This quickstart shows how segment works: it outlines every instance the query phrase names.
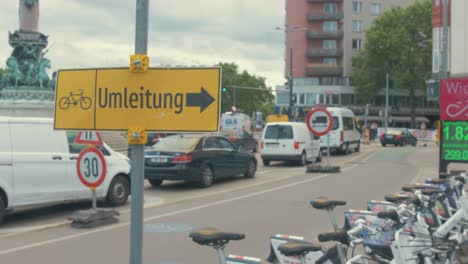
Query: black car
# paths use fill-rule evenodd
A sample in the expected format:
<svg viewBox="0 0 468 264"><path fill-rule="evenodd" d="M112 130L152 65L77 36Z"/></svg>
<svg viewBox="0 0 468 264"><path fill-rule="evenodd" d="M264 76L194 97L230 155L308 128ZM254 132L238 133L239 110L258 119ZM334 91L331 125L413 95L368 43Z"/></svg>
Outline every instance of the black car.
<svg viewBox="0 0 468 264"><path fill-rule="evenodd" d="M219 133L224 137L228 138L231 142L242 149L247 151L256 153L258 151L258 147L259 145L257 139L253 137L250 133L244 131L236 132L225 132L223 131Z"/></svg>
<svg viewBox="0 0 468 264"><path fill-rule="evenodd" d="M417 144L417 138L408 130L400 131L402 130L390 130L380 136L380 141L383 147L384 145L384 148L387 144L391 144L397 146L409 145L416 146Z"/></svg>
<svg viewBox="0 0 468 264"><path fill-rule="evenodd" d="M201 187L207 187L211 185L215 179L232 176L243 175L247 178L251 178L255 176L257 165L257 160L253 155L245 151L240 150L226 138L218 135L177 135L164 138L157 144L145 151L145 178L154 186L158 186L162 184L163 180L177 180L198 182Z"/></svg>

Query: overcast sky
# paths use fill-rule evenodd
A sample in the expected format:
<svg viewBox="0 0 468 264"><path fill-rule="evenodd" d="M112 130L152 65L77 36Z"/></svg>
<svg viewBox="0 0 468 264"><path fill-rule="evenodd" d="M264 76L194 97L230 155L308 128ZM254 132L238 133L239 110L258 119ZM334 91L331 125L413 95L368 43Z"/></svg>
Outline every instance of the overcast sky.
<svg viewBox="0 0 468 264"><path fill-rule="evenodd" d="M198 65L211 66L220 62L235 62L244 70L266 78L268 87L284 83L283 73L284 65L284 32L275 30L275 27L284 26L284 0L150 0L149 37L150 66L172 65ZM52 60L52 69L121 66L127 66L130 54L134 54L135 0L40 0L40 13L39 28L42 33L49 36L50 52L45 56ZM12 49L8 43L8 31L14 32L19 26L18 10L19 0L1 0L0 9L0 67L5 67L5 61L11 54Z"/></svg>

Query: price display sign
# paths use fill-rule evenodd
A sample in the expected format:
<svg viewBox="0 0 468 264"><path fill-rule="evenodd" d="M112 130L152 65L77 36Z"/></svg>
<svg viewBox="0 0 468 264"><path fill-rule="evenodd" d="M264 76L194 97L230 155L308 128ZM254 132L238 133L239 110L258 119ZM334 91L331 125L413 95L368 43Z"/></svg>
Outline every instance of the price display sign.
<svg viewBox="0 0 468 264"><path fill-rule="evenodd" d="M442 159L446 161L457 162L468 162L468 121L443 121L442 124L443 139L441 141Z"/></svg>

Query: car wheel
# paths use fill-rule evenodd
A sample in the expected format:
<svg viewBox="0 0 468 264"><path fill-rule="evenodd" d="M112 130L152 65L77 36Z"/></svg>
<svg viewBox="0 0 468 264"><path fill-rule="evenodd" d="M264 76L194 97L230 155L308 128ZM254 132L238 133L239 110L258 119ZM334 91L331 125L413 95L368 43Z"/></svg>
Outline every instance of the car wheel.
<svg viewBox="0 0 468 264"><path fill-rule="evenodd" d="M270 165L270 161L268 160L263 160L264 167L265 166L269 166Z"/></svg>
<svg viewBox="0 0 468 264"><path fill-rule="evenodd" d="M214 176L213 175L213 171L211 167L207 165L204 165L201 169L202 177L200 181L199 182L199 186L203 188L204 188L208 187L212 185Z"/></svg>
<svg viewBox="0 0 468 264"><path fill-rule="evenodd" d="M162 184L163 180L159 179L148 179L148 180L153 187L160 186Z"/></svg>
<svg viewBox="0 0 468 264"><path fill-rule="evenodd" d="M360 142L358 142L356 149L355 147L355 152L359 152L360 150Z"/></svg>
<svg viewBox="0 0 468 264"><path fill-rule="evenodd" d="M304 166L307 164L307 156L305 152L303 152L300 159L299 164L299 165Z"/></svg>
<svg viewBox="0 0 468 264"><path fill-rule="evenodd" d="M316 162L321 162L322 160L322 152L320 149L318 155L316 158Z"/></svg>
<svg viewBox="0 0 468 264"><path fill-rule="evenodd" d="M6 213L5 202L1 196L0 198L0 223L2 223Z"/></svg>
<svg viewBox="0 0 468 264"><path fill-rule="evenodd" d="M252 178L254 177L256 173L257 165L252 159L251 161L249 161L247 169L244 175L245 178Z"/></svg>
<svg viewBox="0 0 468 264"><path fill-rule="evenodd" d="M130 184L127 178L121 175L117 175L119 176L114 177L110 185L107 196L107 202L112 206L119 206L125 204L127 200L130 193Z"/></svg>
<svg viewBox="0 0 468 264"><path fill-rule="evenodd" d="M346 143L346 145L343 144L341 148L341 150L342 154L346 155L349 154L349 143Z"/></svg>

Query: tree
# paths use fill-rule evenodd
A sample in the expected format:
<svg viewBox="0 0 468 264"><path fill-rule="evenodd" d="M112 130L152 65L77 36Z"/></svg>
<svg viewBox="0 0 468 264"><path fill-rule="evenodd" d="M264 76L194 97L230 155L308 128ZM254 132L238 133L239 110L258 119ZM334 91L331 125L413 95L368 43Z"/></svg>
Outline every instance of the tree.
<svg viewBox="0 0 468 264"><path fill-rule="evenodd" d="M415 90L425 90L426 80L430 78L431 72L431 62L432 10L431 0L415 1L415 3L407 8L395 7L377 18L366 34L365 48L353 57L352 81L357 93L363 101L368 102L385 87L385 74L390 74L393 88L409 90L412 127L415 127Z"/></svg>
<svg viewBox="0 0 468 264"><path fill-rule="evenodd" d="M238 72L238 66L234 63L218 63L222 68L222 85L223 89L221 101L221 108L222 112L231 111L231 107L235 106L249 115L255 111L263 111L266 105L270 105L273 101L274 97L272 94L271 89L266 87L265 78L249 74L246 70L241 73ZM232 86L259 88L264 90L245 89L236 88Z"/></svg>

